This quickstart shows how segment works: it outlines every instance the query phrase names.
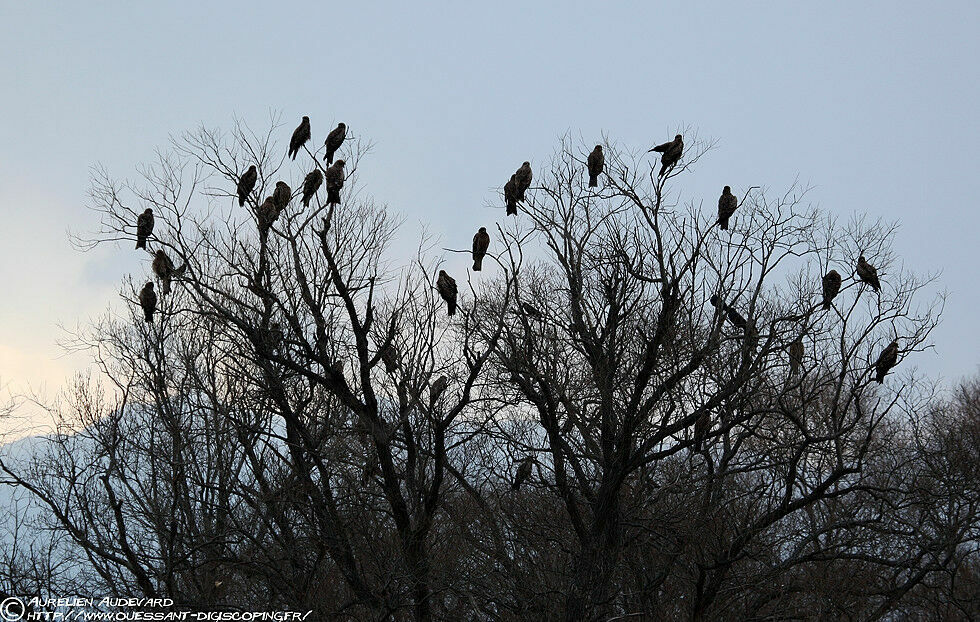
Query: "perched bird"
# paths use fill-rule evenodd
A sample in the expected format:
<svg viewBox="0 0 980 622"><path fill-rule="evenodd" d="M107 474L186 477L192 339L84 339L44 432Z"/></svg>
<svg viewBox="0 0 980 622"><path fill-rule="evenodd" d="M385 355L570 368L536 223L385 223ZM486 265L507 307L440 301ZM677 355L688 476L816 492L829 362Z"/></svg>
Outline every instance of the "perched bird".
<svg viewBox="0 0 980 622"><path fill-rule="evenodd" d="M430 408L434 407L434 406L448 386L448 381L447 377L443 375L438 378L430 387Z"/></svg>
<svg viewBox="0 0 980 622"><path fill-rule="evenodd" d="M337 127L329 133L325 141L326 152L324 158L328 164L332 164L335 152L340 148L346 137L346 125L343 123L339 123Z"/></svg>
<svg viewBox="0 0 980 622"><path fill-rule="evenodd" d="M661 160L662 167L659 175L664 175L668 169L676 164L682 156L683 150L683 142L682 135L678 133L672 141L658 145L647 152L657 152L662 153Z"/></svg>
<svg viewBox="0 0 980 622"><path fill-rule="evenodd" d="M835 270L831 269L822 279L823 303L823 309L828 310L831 308L833 299L837 296L840 290L842 281L841 275Z"/></svg>
<svg viewBox="0 0 980 622"><path fill-rule="evenodd" d="M398 368L399 355L398 351L393 342L391 343L381 351L381 358L388 373L393 373Z"/></svg>
<svg viewBox="0 0 980 622"><path fill-rule="evenodd" d="M880 354L874 365L876 375L875 380L881 385L887 373L896 365L899 351L899 345L897 340L893 340Z"/></svg>
<svg viewBox="0 0 980 622"><path fill-rule="evenodd" d="M485 227L480 227L479 231L474 235L472 245L473 271L481 271L483 258L486 256L490 240L490 236L487 232Z"/></svg>
<svg viewBox="0 0 980 622"><path fill-rule="evenodd" d="M727 304L717 295L713 294L710 298L709 301L712 306L726 313L728 320L735 326L743 330L747 330L749 326L747 320L731 306Z"/></svg>
<svg viewBox="0 0 980 622"><path fill-rule="evenodd" d="M746 331L749 327L747 320L731 306L726 305L725 310L728 318L731 323L738 328Z"/></svg>
<svg viewBox="0 0 980 622"><path fill-rule="evenodd" d="M303 116L302 121L298 127L294 131L291 138L289 146L288 156L294 160L299 150L311 137L310 120L308 116Z"/></svg>
<svg viewBox="0 0 980 622"><path fill-rule="evenodd" d="M320 169L316 168L304 178L302 204L306 208L320 187L324 180L324 176Z"/></svg>
<svg viewBox="0 0 980 622"><path fill-rule="evenodd" d="M281 212L285 210L291 199L292 191L289 185L283 181L277 181L272 197L277 209Z"/></svg>
<svg viewBox="0 0 980 622"><path fill-rule="evenodd" d="M801 337L799 337L789 345L788 351L790 367L790 376L796 376L802 364L804 355L804 345Z"/></svg>
<svg viewBox="0 0 980 622"><path fill-rule="evenodd" d="M680 306L679 287L677 282L670 283L668 282L663 282L660 291L662 299L662 304L660 314L660 323L665 327L669 327L673 322L676 313Z"/></svg>
<svg viewBox="0 0 980 622"><path fill-rule="evenodd" d="M699 452L704 448L704 442L711 426L710 415L708 411L706 411L695 421L694 434L694 451Z"/></svg>
<svg viewBox="0 0 980 622"><path fill-rule="evenodd" d="M517 215L517 205L518 195L516 177L515 173L504 186L504 195L506 203L506 215Z"/></svg>
<svg viewBox="0 0 980 622"><path fill-rule="evenodd" d="M858 277L864 282L871 286L876 292L880 292L880 284L876 269L872 265L868 263L863 255L861 255L858 260L856 270Z"/></svg>
<svg viewBox="0 0 980 622"><path fill-rule="evenodd" d="M154 290L154 286L152 282L147 282L141 290L139 294L139 302L144 313L145 322L149 323L153 323L153 315L156 310L157 304L157 296Z"/></svg>
<svg viewBox="0 0 980 622"><path fill-rule="evenodd" d="M535 319L539 319L543 318L542 312L535 307L525 301L520 304L521 309L525 314L527 316Z"/></svg>
<svg viewBox="0 0 980 622"><path fill-rule="evenodd" d="M339 158L324 172L327 192L327 203L332 205L341 203L340 196L340 190L343 188L345 180L344 171L345 161Z"/></svg>
<svg viewBox="0 0 980 622"><path fill-rule="evenodd" d="M136 226L137 236L136 249L146 248L147 239L152 233L154 226L154 217L152 208L146 208L143 213L138 216Z"/></svg>
<svg viewBox="0 0 980 622"><path fill-rule="evenodd" d="M514 480L511 487L511 491L517 491L526 480L531 476L534 462L534 457L525 457L521 462L516 472Z"/></svg>
<svg viewBox="0 0 980 622"><path fill-rule="evenodd" d="M272 225L278 218L279 212L272 197L267 197L263 203L259 207L257 211L257 222L260 235L260 239L264 242Z"/></svg>
<svg viewBox="0 0 980 622"><path fill-rule="evenodd" d="M245 173L240 178L237 185L237 192L240 206L244 206L244 203L255 186L257 181L257 170L255 165L251 165Z"/></svg>
<svg viewBox="0 0 980 622"><path fill-rule="evenodd" d="M589 183L588 185L590 188L598 186L598 176L602 173L604 165L604 156L601 145L596 145L594 149L588 157L587 164L589 175Z"/></svg>
<svg viewBox="0 0 980 622"><path fill-rule="evenodd" d="M525 161L515 174L514 179L516 186L516 195L519 202L525 202L525 193L530 187L533 176L529 162Z"/></svg>
<svg viewBox="0 0 980 622"><path fill-rule="evenodd" d="M456 281L444 271L440 270L436 285L438 293L446 301L448 309L448 316L454 316L457 306L457 295L458 293Z"/></svg>
<svg viewBox="0 0 980 622"><path fill-rule="evenodd" d="M179 269L175 267L172 261L167 255L164 250L160 249L156 251L152 265L152 269L155 275L161 280L162 284L161 294L165 296L169 294L171 290L171 282L174 277L178 277L182 275L186 264Z"/></svg>
<svg viewBox="0 0 980 622"><path fill-rule="evenodd" d="M736 210L738 206L738 199L732 194L730 186L725 185L718 202L718 222L721 230L728 230L729 226L729 220Z"/></svg>

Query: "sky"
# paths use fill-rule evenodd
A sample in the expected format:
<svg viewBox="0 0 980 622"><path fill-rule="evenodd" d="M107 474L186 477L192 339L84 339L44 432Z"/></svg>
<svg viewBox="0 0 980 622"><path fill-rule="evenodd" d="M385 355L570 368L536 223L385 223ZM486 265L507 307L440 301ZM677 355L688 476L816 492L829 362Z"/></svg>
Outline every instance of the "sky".
<svg viewBox="0 0 980 622"><path fill-rule="evenodd" d="M977 276L979 208L970 186L980 155L977 114L980 97L980 3L973 1L824 3L754 2L379 3L104 2L56 3L0 1L0 214L0 386L8 393L56 393L72 375L90 366L84 355L66 355L59 345L68 330L85 325L116 303L124 275L146 273L148 261L127 247L106 246L84 254L70 244L69 233L94 232L99 218L86 208L91 168L101 164L116 178L129 178L176 134L204 125L228 128L237 117L259 128L274 114L283 115L283 146L302 115L310 115L316 146L339 120L376 144L361 177L372 195L445 240L470 240L474 228L499 216L487 207L495 192L523 160L546 161L567 131L591 143L603 135L639 148L665 141L682 125L718 140L717 148L699 164L684 193L713 205L719 185L786 188L796 180L814 187L809 199L844 221L857 212L902 223L895 249L916 273L941 273L940 282L949 295L935 350L915 357L923 373L952 381L977 372L980 359Z"/></svg>

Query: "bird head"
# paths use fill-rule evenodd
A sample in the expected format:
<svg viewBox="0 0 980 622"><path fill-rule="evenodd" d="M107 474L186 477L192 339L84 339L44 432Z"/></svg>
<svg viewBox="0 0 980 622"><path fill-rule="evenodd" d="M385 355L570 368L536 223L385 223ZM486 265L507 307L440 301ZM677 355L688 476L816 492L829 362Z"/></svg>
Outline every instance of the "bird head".
<svg viewBox="0 0 980 622"><path fill-rule="evenodd" d="M248 170L249 173L257 171L256 170L256 166L251 164Z"/></svg>
<svg viewBox="0 0 980 622"><path fill-rule="evenodd" d="M155 257L159 259L165 259L166 257L164 250L160 249L158 249L155 254Z"/></svg>
<svg viewBox="0 0 980 622"><path fill-rule="evenodd" d="M595 150L601 152L602 150L602 149L601 145L596 145L595 148Z"/></svg>
<svg viewBox="0 0 980 622"><path fill-rule="evenodd" d="M680 141L682 140L682 136L681 134L677 134L674 140L676 141Z"/></svg>
<svg viewBox="0 0 980 622"><path fill-rule="evenodd" d="M480 233L486 233L486 227L480 227L479 230Z"/></svg>
<svg viewBox="0 0 980 622"><path fill-rule="evenodd" d="M343 168L345 165L345 161L341 159L337 159L339 160L336 160L334 165L338 168Z"/></svg>
<svg viewBox="0 0 980 622"><path fill-rule="evenodd" d="M310 120L308 116L303 116L302 118L304 123L309 123Z"/></svg>
<svg viewBox="0 0 980 622"><path fill-rule="evenodd" d="M723 191L725 194L729 194L731 193L731 189L730 186L726 185L726 187L725 185Z"/></svg>
<svg viewBox="0 0 980 622"><path fill-rule="evenodd" d="M152 290L154 289L154 285L153 282L147 282L143 289L147 289Z"/></svg>
<svg viewBox="0 0 980 622"><path fill-rule="evenodd" d="M148 215L152 215L153 214L153 210L150 208L146 208L143 213Z"/></svg>
<svg viewBox="0 0 980 622"><path fill-rule="evenodd" d="M526 167L530 167L530 165L529 161L525 161L524 163L523 161L523 166Z"/></svg>
<svg viewBox="0 0 980 622"><path fill-rule="evenodd" d="M440 270L439 273L439 277L448 276L446 272L444 270Z"/></svg>
<svg viewBox="0 0 980 622"><path fill-rule="evenodd" d="M346 127L345 123L341 123L343 122L339 123L338 124L338 128L345 129L346 129Z"/></svg>
<svg viewBox="0 0 980 622"><path fill-rule="evenodd" d="M866 261L866 260L862 253L859 257L858 262L861 263L865 263Z"/></svg>
<svg viewBox="0 0 980 622"><path fill-rule="evenodd" d="M714 307L718 307L720 303L720 299L718 295L717 294L713 294L710 298L710 302Z"/></svg>

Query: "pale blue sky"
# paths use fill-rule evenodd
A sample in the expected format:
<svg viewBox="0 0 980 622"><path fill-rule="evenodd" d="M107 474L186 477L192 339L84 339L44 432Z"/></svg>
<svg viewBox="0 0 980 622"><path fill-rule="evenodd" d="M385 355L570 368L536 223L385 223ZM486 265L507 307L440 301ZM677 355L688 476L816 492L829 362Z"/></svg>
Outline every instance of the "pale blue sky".
<svg viewBox="0 0 980 622"><path fill-rule="evenodd" d="M204 123L228 127L236 115L260 127L276 109L287 123L282 142L302 115L310 115L317 141L339 120L378 145L363 173L372 194L449 240L469 240L478 222L499 216L483 207L522 160L544 161L568 129L591 141L603 133L633 145L651 145L672 136L674 127L691 123L720 143L689 181L684 194L702 194L711 206L721 185L785 188L797 178L816 186L811 198L844 220L857 210L903 222L896 249L918 272L943 271L942 283L951 292L936 352L917 357L920 370L953 379L977 370L980 336L975 311L980 301L976 288L978 205L970 187L980 152L978 131L980 2L764 3L582 2L537 6L533 3L262 3L253 8L242 2L154 3L50 3L1 1L0 9L0 83L3 91L0 128L0 287L0 380L10 386L45 383L53 390L82 360L59 357L57 324L82 324L113 301L123 274L145 269L129 247L82 254L70 248L66 230L92 230L98 225L85 207L89 167L100 162L118 177L128 176L173 134Z"/></svg>

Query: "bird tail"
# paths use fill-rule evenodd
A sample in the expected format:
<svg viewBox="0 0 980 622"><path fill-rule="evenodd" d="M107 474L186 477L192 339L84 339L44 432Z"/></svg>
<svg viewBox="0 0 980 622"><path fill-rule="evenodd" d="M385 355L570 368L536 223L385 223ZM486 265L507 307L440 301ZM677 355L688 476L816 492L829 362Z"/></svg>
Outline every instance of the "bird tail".
<svg viewBox="0 0 980 622"><path fill-rule="evenodd" d="M245 196L240 195L239 198L239 206L242 207L244 206L245 200Z"/></svg>
<svg viewBox="0 0 980 622"><path fill-rule="evenodd" d="M509 200L507 206L506 215L516 215L518 212L516 202L517 201Z"/></svg>
<svg viewBox="0 0 980 622"><path fill-rule="evenodd" d="M718 223L720 225L720 229L723 230L728 230L729 228L729 220L726 218L719 218Z"/></svg>
<svg viewBox="0 0 980 622"><path fill-rule="evenodd" d="M135 248L138 249L145 249L146 247L146 238L144 237L138 237Z"/></svg>
<svg viewBox="0 0 980 622"><path fill-rule="evenodd" d="M144 311L145 321L147 323L153 323L153 315L152 311Z"/></svg>
<svg viewBox="0 0 980 622"><path fill-rule="evenodd" d="M482 271L482 258L474 258L473 270L476 271Z"/></svg>
<svg viewBox="0 0 980 622"><path fill-rule="evenodd" d="M327 200L328 204L340 204L341 200L340 199L340 194L339 190L332 189L328 191L328 198Z"/></svg>
<svg viewBox="0 0 980 622"><path fill-rule="evenodd" d="M334 155L333 151L328 150L324 155L324 159L329 166L333 163L333 155Z"/></svg>
<svg viewBox="0 0 980 622"><path fill-rule="evenodd" d="M590 188L597 187L597 176L595 175L590 175L589 183L588 185Z"/></svg>
<svg viewBox="0 0 980 622"><path fill-rule="evenodd" d="M448 315L451 316L455 315L457 307L457 304L454 302L450 302L448 306Z"/></svg>
<svg viewBox="0 0 980 622"><path fill-rule="evenodd" d="M312 195L310 196L305 196L302 201L302 203L304 207L308 207L310 201L312 197Z"/></svg>
<svg viewBox="0 0 980 622"><path fill-rule="evenodd" d="M832 305L832 301L829 299L824 299L823 304L823 308L824 310L828 310L830 309Z"/></svg>
<svg viewBox="0 0 980 622"><path fill-rule="evenodd" d="M510 490L514 492L518 490L520 486L520 481L519 483L516 479L514 482L512 482Z"/></svg>

